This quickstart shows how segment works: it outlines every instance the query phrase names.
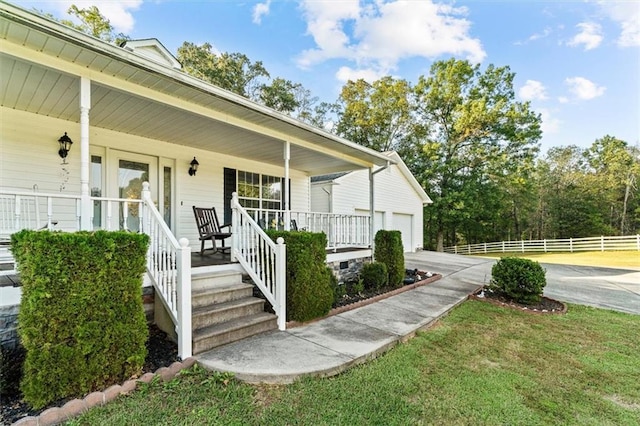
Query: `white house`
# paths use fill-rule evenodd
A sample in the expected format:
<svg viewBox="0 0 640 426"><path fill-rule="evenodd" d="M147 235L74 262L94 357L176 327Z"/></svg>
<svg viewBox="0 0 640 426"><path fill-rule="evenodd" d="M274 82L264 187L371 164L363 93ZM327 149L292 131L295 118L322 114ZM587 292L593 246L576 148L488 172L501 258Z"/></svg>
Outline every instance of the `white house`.
<svg viewBox="0 0 640 426"><path fill-rule="evenodd" d="M19 229L47 227L63 231L122 228L148 233L151 237L146 280L155 290L156 310L165 309L170 319L164 327L176 332L181 357L206 349L207 330L192 329L192 296L207 289L203 274L249 273L275 309L279 328L285 328L284 285L284 245L273 243L258 225L260 221L288 228L294 219L298 227L327 233L333 247L371 247L372 220L355 215L342 219L338 228L332 215L311 212L310 176L362 169L364 176L395 162L394 158L368 149L192 77L182 71L179 62L155 39L131 41L119 48L14 5L0 2L0 224L0 240ZM223 222L233 222L230 257L223 265L191 268L191 251L199 251L198 236L192 206L215 207ZM0 300L19 300L19 289L1 287ZM255 255L257 248L275 259L265 263ZM364 186L366 192L377 190Z"/></svg>
<svg viewBox="0 0 640 426"><path fill-rule="evenodd" d="M374 202L374 230L401 230L405 252L413 252L422 248L423 240L423 207L432 201L396 152L385 153L395 164L374 174L375 191ZM370 216L370 208L371 198L369 190L369 175L366 170L350 171L311 177L311 210L336 214Z"/></svg>

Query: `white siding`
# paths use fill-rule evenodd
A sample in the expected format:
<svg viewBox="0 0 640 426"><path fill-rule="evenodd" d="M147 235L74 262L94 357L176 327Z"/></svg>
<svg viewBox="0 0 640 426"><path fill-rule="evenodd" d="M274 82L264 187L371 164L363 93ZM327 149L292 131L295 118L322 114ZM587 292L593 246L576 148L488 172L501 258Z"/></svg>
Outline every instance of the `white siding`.
<svg viewBox="0 0 640 426"><path fill-rule="evenodd" d="M68 194L80 194L80 136L79 124L1 107L0 112L0 186L30 191L36 184L39 191ZM225 167L284 177L284 168L240 158L116 132L98 128L90 127L90 145L93 150L103 150L105 157L102 161L106 170L110 160L115 154L115 150L150 155L160 160L160 176L163 165L174 163L174 202L175 232L178 237L188 237L192 247L198 245L198 237L192 210L192 205L216 207L219 215L223 215L223 171ZM290 170L292 192L291 197L292 210L307 211L310 206L308 176L302 171ZM66 131L74 142L65 167L61 166L57 140ZM200 164L196 177L188 174L189 164L195 155Z"/></svg>
<svg viewBox="0 0 640 426"><path fill-rule="evenodd" d="M310 211L315 212L330 212L331 200L331 196L332 184L321 183L315 184L311 183L311 190Z"/></svg>
<svg viewBox="0 0 640 426"><path fill-rule="evenodd" d="M378 215L382 212L383 229L389 230L394 229L393 214L413 215L411 237L405 240L410 242L410 247L404 247L408 251L414 251L422 247L423 235L423 203L421 198L396 165L374 175L376 220L380 220ZM369 170L358 170L336 179L337 185L333 185L333 212L347 214L368 214L370 208L369 201Z"/></svg>

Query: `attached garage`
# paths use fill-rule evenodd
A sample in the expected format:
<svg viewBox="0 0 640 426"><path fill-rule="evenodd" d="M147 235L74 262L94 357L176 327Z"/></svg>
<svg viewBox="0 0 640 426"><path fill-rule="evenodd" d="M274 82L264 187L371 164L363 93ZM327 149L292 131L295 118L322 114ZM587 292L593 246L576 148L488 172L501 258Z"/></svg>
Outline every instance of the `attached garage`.
<svg viewBox="0 0 640 426"><path fill-rule="evenodd" d="M387 152L387 156L396 163L374 175L374 204L375 208L374 223L374 229L399 230L402 234L404 252L413 252L421 249L423 241L423 209L426 204L430 204L431 200L396 152ZM311 211L324 211L339 214L356 214L369 216L370 209L369 190L369 170L360 170L344 173L311 177Z"/></svg>
<svg viewBox="0 0 640 426"><path fill-rule="evenodd" d="M401 232L402 236L403 247L405 252L411 252L415 251L413 241L413 215L400 213L393 213L392 218L392 225L391 229L399 230Z"/></svg>

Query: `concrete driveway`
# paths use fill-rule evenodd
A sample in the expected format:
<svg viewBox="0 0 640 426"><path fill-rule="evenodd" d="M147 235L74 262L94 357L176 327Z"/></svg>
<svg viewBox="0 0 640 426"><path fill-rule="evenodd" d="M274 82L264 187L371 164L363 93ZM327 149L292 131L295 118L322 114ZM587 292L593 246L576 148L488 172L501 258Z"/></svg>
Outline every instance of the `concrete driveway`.
<svg viewBox="0 0 640 426"><path fill-rule="evenodd" d="M542 263L542 267L546 270L547 284L544 291L545 296L562 301L608 309L640 315L640 270L621 269L553 264ZM422 252L405 254L405 262L408 268L416 268L441 273L445 279L455 279L466 283L487 284L491 277L491 268L495 261L490 259L478 257L424 251Z"/></svg>

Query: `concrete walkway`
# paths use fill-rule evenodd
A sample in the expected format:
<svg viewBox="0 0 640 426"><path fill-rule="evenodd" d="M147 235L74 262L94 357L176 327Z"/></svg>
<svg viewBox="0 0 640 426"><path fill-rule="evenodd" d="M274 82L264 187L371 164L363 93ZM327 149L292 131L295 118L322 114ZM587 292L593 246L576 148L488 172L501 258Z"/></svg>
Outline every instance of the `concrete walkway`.
<svg viewBox="0 0 640 426"><path fill-rule="evenodd" d="M213 370L233 372L238 379L252 383L289 383L300 377L309 375L322 376L331 376L370 359L413 336L418 330L425 328L464 300L481 285L485 271L484 264L492 261L460 257L455 267L442 267L431 260L429 256L418 256L412 264L419 269L441 273L443 278L435 282L357 309L342 313L307 325L282 331L270 332L217 348L197 356L198 362L205 367Z"/></svg>
<svg viewBox="0 0 640 426"><path fill-rule="evenodd" d="M331 376L370 359L413 336L417 330L429 327L434 321L465 300L469 294L490 281L492 267L495 261L491 259L432 252L405 253L406 268L437 272L444 276L440 280L372 304L324 319L308 325L283 331L273 331L214 349L196 357L201 365L214 370L234 372L238 379L253 383L288 383L306 375ZM546 296L566 302L577 303L626 312L640 314L640 271L630 270L543 264L547 272Z"/></svg>

